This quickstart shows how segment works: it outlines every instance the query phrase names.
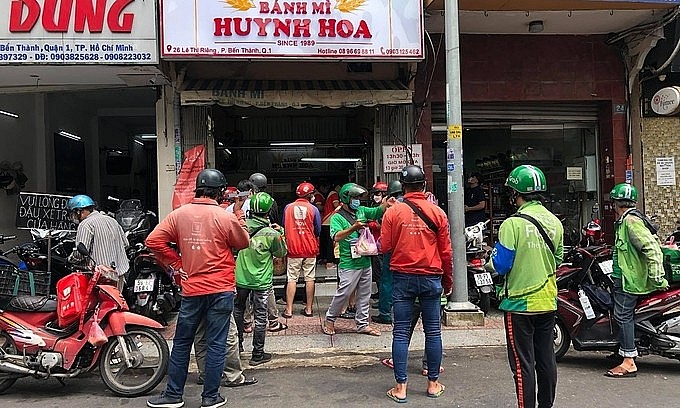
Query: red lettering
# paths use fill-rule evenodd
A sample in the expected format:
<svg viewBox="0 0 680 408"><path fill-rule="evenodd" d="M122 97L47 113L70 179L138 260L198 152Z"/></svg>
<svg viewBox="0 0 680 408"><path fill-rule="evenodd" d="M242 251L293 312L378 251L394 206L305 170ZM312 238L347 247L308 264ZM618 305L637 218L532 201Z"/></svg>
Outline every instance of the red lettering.
<svg viewBox="0 0 680 408"><path fill-rule="evenodd" d="M351 36L353 32L354 28L351 22L347 20L340 20L337 25L337 31L340 36L344 38L347 38Z"/></svg>
<svg viewBox="0 0 680 408"><path fill-rule="evenodd" d="M355 31L354 37L357 38L361 36L363 36L363 38L372 38L372 35L367 24L365 20L361 20L358 27L356 33Z"/></svg>
<svg viewBox="0 0 680 408"><path fill-rule="evenodd" d="M278 37L279 36L280 36L282 31L288 38L290 35L290 27L291 19L279 20L281 19L275 19L274 22L274 36Z"/></svg>
<svg viewBox="0 0 680 408"><path fill-rule="evenodd" d="M214 32L214 36L224 36L222 35L230 36L232 35L231 26L231 18L215 18L214 20L215 28Z"/></svg>
<svg viewBox="0 0 680 408"><path fill-rule="evenodd" d="M319 19L319 32L318 37L335 37L336 35L335 29L336 19L330 19L328 20L324 19Z"/></svg>
<svg viewBox="0 0 680 408"><path fill-rule="evenodd" d="M294 29L293 36L296 37L301 37L299 36L307 37L311 37L310 31L310 27L311 19L296 19L293 21L294 25Z"/></svg>
<svg viewBox="0 0 680 408"><path fill-rule="evenodd" d="M68 31L75 2L74 31L80 33L84 32L86 24L90 33L101 33L103 29L105 16L109 30L114 33L131 33L134 20L134 13L124 13L125 9L136 0L114 0L107 12L107 0L43 0L42 9L39 0L12 0L9 19L9 32L31 32L40 18L44 31L63 33Z"/></svg>
<svg viewBox="0 0 680 408"><path fill-rule="evenodd" d="M268 2L260 2L260 13L269 13L269 11L270 11Z"/></svg>
<svg viewBox="0 0 680 408"><path fill-rule="evenodd" d="M246 17L248 18L245 18L246 25L245 29L241 28L241 22L244 20L241 18L235 18L232 20L234 24L234 30L237 35L241 36L245 36L249 35L251 28L251 23L252 19L250 17Z"/></svg>
<svg viewBox="0 0 680 408"><path fill-rule="evenodd" d="M67 32L71 14L72 6L72 0L45 0L43 5L42 22L43 28L48 32ZM59 13L57 16L57 8L59 2Z"/></svg>
<svg viewBox="0 0 680 408"><path fill-rule="evenodd" d="M266 19L258 18L254 18L253 21L258 27L259 28L258 32L258 36L267 36L266 27L272 20L271 18L264 18ZM278 21L278 19L275 20L275 24L276 26L276 21Z"/></svg>
<svg viewBox="0 0 680 408"><path fill-rule="evenodd" d="M123 13L123 10L135 0L116 0L112 5L108 13L107 21L109 28L112 33L131 33L134 19L134 14L130 13Z"/></svg>
<svg viewBox="0 0 680 408"><path fill-rule="evenodd" d="M36 0L13 0L11 6L10 12L9 31L12 32L30 32L39 18L41 10L40 5ZM23 16L24 6L27 10L27 14L24 19Z"/></svg>
<svg viewBox="0 0 680 408"><path fill-rule="evenodd" d="M92 0L76 0L76 7L74 27L74 31L81 33L85 31L85 24L87 21L88 28L90 33L100 33L103 31L104 19L106 12L106 0L96 0L96 7Z"/></svg>

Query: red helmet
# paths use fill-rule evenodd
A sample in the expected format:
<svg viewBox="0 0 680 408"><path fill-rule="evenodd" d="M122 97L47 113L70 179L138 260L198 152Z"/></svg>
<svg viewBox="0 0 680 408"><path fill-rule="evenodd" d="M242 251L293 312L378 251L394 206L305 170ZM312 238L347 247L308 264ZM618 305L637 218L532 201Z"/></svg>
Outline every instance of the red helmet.
<svg viewBox="0 0 680 408"><path fill-rule="evenodd" d="M375 192L383 192L383 193L387 192L388 187L387 183L381 181L377 181L372 187L372 191Z"/></svg>
<svg viewBox="0 0 680 408"><path fill-rule="evenodd" d="M296 189L296 193L298 197L304 197L314 192L315 190L314 186L310 183L306 182L302 182Z"/></svg>

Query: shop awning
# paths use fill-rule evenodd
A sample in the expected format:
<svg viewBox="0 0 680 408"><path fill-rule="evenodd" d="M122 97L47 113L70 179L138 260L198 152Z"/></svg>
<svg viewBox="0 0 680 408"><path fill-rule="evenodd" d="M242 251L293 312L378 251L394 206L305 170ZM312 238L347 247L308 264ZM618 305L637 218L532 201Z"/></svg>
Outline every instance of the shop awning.
<svg viewBox="0 0 680 408"><path fill-rule="evenodd" d="M213 105L270 108L318 108L323 107L334 108L402 104L412 104L412 91L398 80L253 80L186 80L183 85L181 96L182 105Z"/></svg>

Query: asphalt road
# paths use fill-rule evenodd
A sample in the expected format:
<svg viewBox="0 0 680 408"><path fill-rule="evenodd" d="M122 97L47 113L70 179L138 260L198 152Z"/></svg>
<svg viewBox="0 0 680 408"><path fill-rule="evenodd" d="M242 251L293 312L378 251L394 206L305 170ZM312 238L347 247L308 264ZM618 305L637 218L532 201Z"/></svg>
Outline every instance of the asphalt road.
<svg viewBox="0 0 680 408"><path fill-rule="evenodd" d="M260 379L260 384L241 388L223 388L222 392L230 401L229 406L275 407L395 407L395 403L385 397L385 393L394 381L391 371L378 362L388 353L376 354L352 354L329 356L300 355L274 358L270 366L245 372ZM612 379L602 376L611 364L600 353L581 353L571 350L558 366L559 378L556 407L617 407L680 407L680 362L657 357L646 357L638 359L639 373L638 378ZM419 375L420 352L411 354L409 370L410 382L408 406L451 407L515 407L514 387L504 348L489 348L459 348L447 351L441 380L447 387L445 394L437 400L428 399L425 394L426 380ZM77 379L70 379L64 387L55 380L20 379L5 395L0 396L0 407L24 408L47 407L75 408L110 407L144 407L146 398L124 399L113 396L102 383L96 372ZM195 384L196 375L191 374L185 394L186 408L200 407L200 387Z"/></svg>

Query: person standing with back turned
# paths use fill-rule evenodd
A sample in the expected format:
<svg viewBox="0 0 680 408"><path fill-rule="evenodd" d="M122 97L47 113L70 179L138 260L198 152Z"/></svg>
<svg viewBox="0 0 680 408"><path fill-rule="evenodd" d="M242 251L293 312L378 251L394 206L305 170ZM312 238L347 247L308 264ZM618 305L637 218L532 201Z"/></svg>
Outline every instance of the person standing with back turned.
<svg viewBox="0 0 680 408"><path fill-rule="evenodd" d="M445 387L438 381L442 355L440 308L441 295L451 293L453 284L453 266L449 224L446 214L437 206L428 201L425 194L425 174L419 166L410 165L403 168L400 179L404 193L403 202L396 204L397 199L391 198L389 204L393 205L383 215L381 231L381 248L384 253L391 253L389 264L392 272L393 290L394 325L392 347L392 356L396 386L387 391L387 396L396 402L402 403L407 401L407 374L408 350L411 334L411 322L416 298L420 302L425 340L425 350L427 357L428 376L427 397L437 398L443 394Z"/></svg>
<svg viewBox="0 0 680 408"><path fill-rule="evenodd" d="M219 206L217 201L227 184L225 176L217 169L205 169L197 176L195 196L191 203L182 206L170 213L151 233L146 240L146 245L163 264L180 271L182 278L182 298L168 370L168 380L165 390L158 396L147 399L147 406L154 408L180 408L184 406L183 396L192 345L196 331L202 319L206 321L207 356L205 366L205 378L202 395L202 408L219 408L227 403L218 391L226 355L226 342L235 298L235 263L233 251L249 247L249 236L242 210L243 197L236 197L233 215L227 212ZM177 243L179 253L169 246L170 241Z"/></svg>
<svg viewBox="0 0 680 408"><path fill-rule="evenodd" d="M543 206L541 193L547 190L546 176L539 168L522 164L511 171L505 184L512 189L511 197L518 209L516 213L504 220L499 229L499 240L492 253L492 262L496 271L505 277L499 309L505 311L505 323L509 364L515 380L518 407L535 407L537 399L539 408L552 408L555 399L557 372L553 343L553 338L557 300L556 268L563 260L563 228L559 219Z"/></svg>

